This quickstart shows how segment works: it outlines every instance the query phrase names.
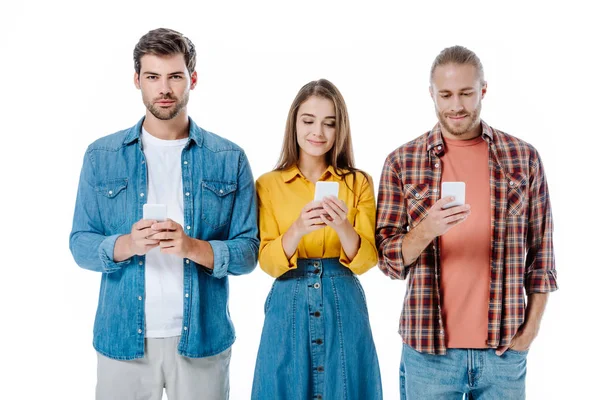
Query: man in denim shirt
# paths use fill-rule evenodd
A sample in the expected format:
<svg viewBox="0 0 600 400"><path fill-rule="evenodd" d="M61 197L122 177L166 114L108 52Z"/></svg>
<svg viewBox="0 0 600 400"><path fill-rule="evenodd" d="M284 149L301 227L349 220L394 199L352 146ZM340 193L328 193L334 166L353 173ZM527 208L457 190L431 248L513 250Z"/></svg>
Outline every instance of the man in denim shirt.
<svg viewBox="0 0 600 400"><path fill-rule="evenodd" d="M236 338L228 310L228 274L239 275L251 272L256 266L258 247L256 204L252 173L244 152L240 147L197 126L187 115L189 93L197 83L194 45L180 33L167 29L156 29L142 36L134 51L135 71L134 80L147 108L146 116L133 127L102 138L90 145L85 154L79 185L70 242L70 248L77 264L83 268L102 273L99 301L94 328L94 346L98 353L97 399L161 399L165 387L169 399L228 399L230 347ZM167 221L143 220L144 203L167 204Z"/></svg>

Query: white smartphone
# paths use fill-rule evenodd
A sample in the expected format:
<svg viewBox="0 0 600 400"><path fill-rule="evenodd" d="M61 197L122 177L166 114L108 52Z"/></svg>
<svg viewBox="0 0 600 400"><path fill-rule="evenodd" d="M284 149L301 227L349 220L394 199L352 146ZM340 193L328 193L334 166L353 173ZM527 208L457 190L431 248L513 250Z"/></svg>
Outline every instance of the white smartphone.
<svg viewBox="0 0 600 400"><path fill-rule="evenodd" d="M321 201L324 197L329 196L333 196L337 198L339 191L339 183L331 181L317 181L315 187L315 194L314 201Z"/></svg>
<svg viewBox="0 0 600 400"><path fill-rule="evenodd" d="M167 206L164 204L143 204L143 219L148 220L155 220L159 222L163 222L167 220Z"/></svg>
<svg viewBox="0 0 600 400"><path fill-rule="evenodd" d="M465 204L465 196L466 186L465 182L442 182L441 195L441 199L450 196L454 196L455 200L447 204L442 207L444 209Z"/></svg>

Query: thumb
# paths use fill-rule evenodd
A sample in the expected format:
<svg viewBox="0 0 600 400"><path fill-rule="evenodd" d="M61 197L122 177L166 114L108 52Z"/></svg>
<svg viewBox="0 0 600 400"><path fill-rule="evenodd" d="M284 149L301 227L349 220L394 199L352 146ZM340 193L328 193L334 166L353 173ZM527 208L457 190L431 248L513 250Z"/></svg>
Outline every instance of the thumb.
<svg viewBox="0 0 600 400"><path fill-rule="evenodd" d="M497 348L496 353L497 356L501 356L509 347L510 346L502 346Z"/></svg>

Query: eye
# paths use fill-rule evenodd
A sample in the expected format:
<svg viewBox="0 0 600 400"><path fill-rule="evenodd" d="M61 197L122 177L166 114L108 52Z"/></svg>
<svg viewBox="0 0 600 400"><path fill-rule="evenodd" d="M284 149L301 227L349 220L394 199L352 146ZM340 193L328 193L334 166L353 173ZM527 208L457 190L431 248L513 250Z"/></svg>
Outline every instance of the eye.
<svg viewBox="0 0 600 400"><path fill-rule="evenodd" d="M183 78L183 76L179 75L174 75L170 77L176 80L184 79Z"/></svg>
<svg viewBox="0 0 600 400"><path fill-rule="evenodd" d="M326 123L325 125L332 128L335 128L335 123Z"/></svg>
<svg viewBox="0 0 600 400"><path fill-rule="evenodd" d="M462 93L463 96L468 96L466 97L473 95L473 92L468 92L466 93Z"/></svg>
<svg viewBox="0 0 600 400"><path fill-rule="evenodd" d="M313 124L313 121L309 120L303 120L303 123L307 125Z"/></svg>
<svg viewBox="0 0 600 400"><path fill-rule="evenodd" d="M441 97L445 99L450 97L450 95L448 94L440 94L440 98Z"/></svg>
<svg viewBox="0 0 600 400"><path fill-rule="evenodd" d="M151 75L147 76L147 79L150 80L156 80L157 78L157 76Z"/></svg>

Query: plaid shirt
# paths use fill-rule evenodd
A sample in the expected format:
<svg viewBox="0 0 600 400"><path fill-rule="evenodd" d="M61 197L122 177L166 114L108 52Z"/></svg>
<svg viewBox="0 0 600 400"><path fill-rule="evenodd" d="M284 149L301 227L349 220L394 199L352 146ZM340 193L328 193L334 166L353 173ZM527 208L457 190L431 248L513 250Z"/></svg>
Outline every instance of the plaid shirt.
<svg viewBox="0 0 600 400"><path fill-rule="evenodd" d="M530 144L490 127L482 121L483 138L488 143L491 196L491 272L487 345L492 348L508 345L524 320L525 308L525 294L549 292L557 289L552 238L552 215L546 179L538 152ZM433 354L445 354L447 350L441 311L439 237L431 242L412 265L403 265L402 246L405 235L427 216L427 210L440 198L442 170L440 158L445 148L440 127L438 123L433 130L398 148L387 157L381 175L378 199L376 239L379 255L379 266L386 275L393 279L409 279L400 321L400 333L406 343L417 351Z"/></svg>

